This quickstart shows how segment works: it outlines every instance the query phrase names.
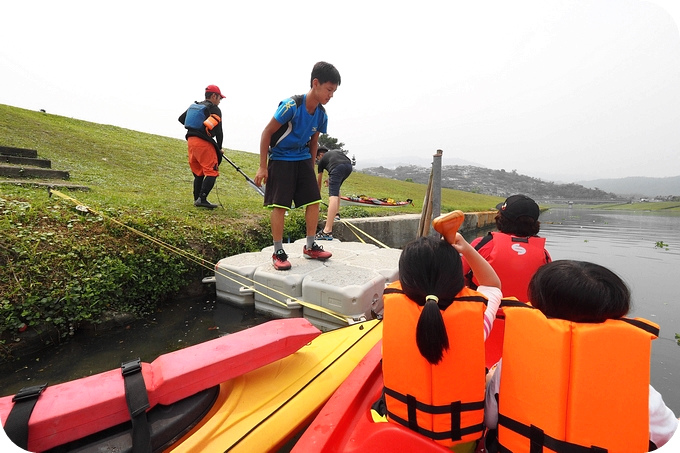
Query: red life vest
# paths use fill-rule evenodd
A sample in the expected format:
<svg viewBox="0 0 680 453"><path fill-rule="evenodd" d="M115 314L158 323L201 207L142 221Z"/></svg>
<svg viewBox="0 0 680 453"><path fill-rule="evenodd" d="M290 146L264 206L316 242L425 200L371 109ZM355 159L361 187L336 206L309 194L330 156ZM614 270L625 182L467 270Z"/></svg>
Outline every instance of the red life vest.
<svg viewBox="0 0 680 453"><path fill-rule="evenodd" d="M492 232L492 249L490 254L486 259L491 265L502 282L502 289L503 297L514 297L523 302L529 301L527 293L529 282L538 268L548 262L545 250L545 238L535 236L527 237L520 237L498 232ZM472 281L475 285L479 284L473 274Z"/></svg>
<svg viewBox="0 0 680 453"><path fill-rule="evenodd" d="M649 450L649 397L651 341L658 336L658 325L642 319L611 319L601 323L579 323L546 317L541 311L525 304L504 307L506 317L502 367L500 379L498 440L502 451L511 451L516 453L540 451L553 452L641 452Z"/></svg>
<svg viewBox="0 0 680 453"><path fill-rule="evenodd" d="M416 325L423 308L403 294L399 281L385 289L383 328L383 371L385 398L389 420L403 425L446 446L479 439L482 435L485 382L483 318L487 299L475 290L464 288L442 314L449 338L449 349L445 351L441 362L436 365L429 363L421 354L416 343Z"/></svg>

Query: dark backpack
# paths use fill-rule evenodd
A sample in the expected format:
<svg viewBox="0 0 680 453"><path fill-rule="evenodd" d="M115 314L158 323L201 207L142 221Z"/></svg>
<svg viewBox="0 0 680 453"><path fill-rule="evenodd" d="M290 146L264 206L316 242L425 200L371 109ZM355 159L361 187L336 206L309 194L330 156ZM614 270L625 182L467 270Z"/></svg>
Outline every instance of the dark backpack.
<svg viewBox="0 0 680 453"><path fill-rule="evenodd" d="M286 123L282 124L280 128L272 135L269 147L271 148L275 147L279 141L289 134L292 129L292 117L291 120ZM302 105L303 95L294 95L290 97L295 101L297 109ZM321 105L318 106L325 112L325 108ZM278 105L280 106L283 101Z"/></svg>

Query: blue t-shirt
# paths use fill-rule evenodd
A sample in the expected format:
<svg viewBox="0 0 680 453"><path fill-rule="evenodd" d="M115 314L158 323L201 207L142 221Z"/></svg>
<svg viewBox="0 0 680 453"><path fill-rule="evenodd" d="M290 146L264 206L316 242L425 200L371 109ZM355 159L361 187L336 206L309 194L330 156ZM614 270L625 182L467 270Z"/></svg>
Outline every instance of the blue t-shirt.
<svg viewBox="0 0 680 453"><path fill-rule="evenodd" d="M270 148L269 158L273 160L298 161L311 158L308 143L314 133L326 133L328 117L320 105L316 108L314 113L310 115L305 108L306 96L304 94L300 108L297 107L294 99L288 98L281 102L273 117L281 124L288 124L288 129L278 141L275 146Z"/></svg>

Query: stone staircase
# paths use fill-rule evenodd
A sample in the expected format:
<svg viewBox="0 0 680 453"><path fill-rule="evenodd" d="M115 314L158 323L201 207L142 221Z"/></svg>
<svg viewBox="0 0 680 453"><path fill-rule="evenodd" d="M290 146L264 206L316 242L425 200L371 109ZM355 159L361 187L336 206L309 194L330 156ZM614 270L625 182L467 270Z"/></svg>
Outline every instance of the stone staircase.
<svg viewBox="0 0 680 453"><path fill-rule="evenodd" d="M68 183L70 176L69 171L57 170L51 168L52 164L50 160L38 157L37 150L29 149L0 146L0 184L28 185L38 187L50 187L67 189L88 191L89 187Z"/></svg>

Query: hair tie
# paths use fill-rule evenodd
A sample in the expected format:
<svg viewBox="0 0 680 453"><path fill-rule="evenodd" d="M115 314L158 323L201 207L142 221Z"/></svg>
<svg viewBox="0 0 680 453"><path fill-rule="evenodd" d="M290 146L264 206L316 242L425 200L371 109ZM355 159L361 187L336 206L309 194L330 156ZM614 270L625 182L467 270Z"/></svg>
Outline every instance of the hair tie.
<svg viewBox="0 0 680 453"><path fill-rule="evenodd" d="M425 297L426 303L429 300L434 300L437 304L439 301L438 297L435 295L428 295Z"/></svg>

